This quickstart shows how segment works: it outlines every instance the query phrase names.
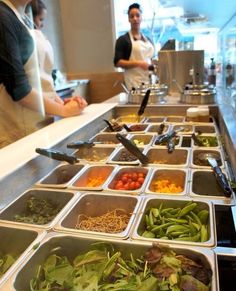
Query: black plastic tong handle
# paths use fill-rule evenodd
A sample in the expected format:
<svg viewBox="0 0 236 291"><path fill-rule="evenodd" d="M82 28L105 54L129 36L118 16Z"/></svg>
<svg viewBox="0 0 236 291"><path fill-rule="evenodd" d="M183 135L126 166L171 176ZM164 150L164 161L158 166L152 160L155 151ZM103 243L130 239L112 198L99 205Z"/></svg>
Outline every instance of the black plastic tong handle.
<svg viewBox="0 0 236 291"><path fill-rule="evenodd" d="M232 193L232 192L227 179L225 174L224 174L219 166L215 166L217 167L212 167L213 170L217 181L221 187L224 193L225 197L231 197Z"/></svg>
<svg viewBox="0 0 236 291"><path fill-rule="evenodd" d="M60 161L65 161L71 164L78 162L78 158L75 156L71 155L55 150L50 149L36 148L36 150L35 150L38 154L43 155L49 158Z"/></svg>
<svg viewBox="0 0 236 291"><path fill-rule="evenodd" d="M141 104L141 105L138 111L138 116L141 116L144 112L148 103L149 98L151 91L151 89L148 89L146 92Z"/></svg>
<svg viewBox="0 0 236 291"><path fill-rule="evenodd" d="M108 120L104 119L103 119L105 123L106 121L106 123L111 131L114 132L115 130L112 125Z"/></svg>
<svg viewBox="0 0 236 291"><path fill-rule="evenodd" d="M147 164L148 162L148 157L143 154L137 146L133 144L130 140L126 139L125 137L118 133L117 132L116 137L123 145L128 151L139 159L142 164Z"/></svg>
<svg viewBox="0 0 236 291"><path fill-rule="evenodd" d="M89 148L94 146L95 144L93 142L87 141L75 141L77 142L73 142L69 144L67 144L67 148L78 149L84 147Z"/></svg>

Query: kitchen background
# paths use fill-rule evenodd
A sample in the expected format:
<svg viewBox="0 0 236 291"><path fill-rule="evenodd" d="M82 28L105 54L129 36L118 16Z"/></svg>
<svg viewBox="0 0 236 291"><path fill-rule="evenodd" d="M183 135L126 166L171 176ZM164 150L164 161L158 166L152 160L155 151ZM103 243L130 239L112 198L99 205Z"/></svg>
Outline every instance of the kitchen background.
<svg viewBox="0 0 236 291"><path fill-rule="evenodd" d="M145 0L137 1L143 8L143 19L142 28L154 41L157 53L169 39L175 39L175 50L204 50L205 81L209 80L209 74L216 74L216 86L224 98L220 101L230 104L235 108L236 104L236 8L235 1L231 0L222 1L218 0L211 1L197 0ZM55 68L72 75L76 73L82 76L97 74L113 73L117 70L113 67L113 56L115 40L121 34L129 29L127 15L128 5L136 1L116 0L45 0L48 10L48 15L45 25L44 32L52 43L55 51Z"/></svg>

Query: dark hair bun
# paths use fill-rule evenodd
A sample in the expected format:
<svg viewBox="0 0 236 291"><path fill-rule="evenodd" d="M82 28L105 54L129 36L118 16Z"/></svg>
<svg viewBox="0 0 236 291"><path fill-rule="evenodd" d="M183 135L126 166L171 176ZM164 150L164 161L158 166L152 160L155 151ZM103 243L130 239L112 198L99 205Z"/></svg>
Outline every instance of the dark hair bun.
<svg viewBox="0 0 236 291"><path fill-rule="evenodd" d="M142 12L140 4L136 3L134 3L130 5L128 9L128 15L130 12L130 10L135 9L133 8L140 10L140 12Z"/></svg>

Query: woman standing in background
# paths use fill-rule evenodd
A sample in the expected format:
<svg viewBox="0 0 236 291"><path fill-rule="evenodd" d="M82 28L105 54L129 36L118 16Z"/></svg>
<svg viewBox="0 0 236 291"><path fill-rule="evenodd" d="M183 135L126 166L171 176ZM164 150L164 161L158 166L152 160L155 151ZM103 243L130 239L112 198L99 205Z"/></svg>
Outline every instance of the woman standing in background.
<svg viewBox="0 0 236 291"><path fill-rule="evenodd" d="M149 83L149 70L152 66L151 65L151 60L154 55L154 47L151 41L141 33L140 28L141 23L142 19L142 11L139 4L135 3L130 5L128 9L128 17L131 27L130 31L123 35L118 38L116 42L115 49L114 64L116 67L120 67L124 69L124 79L126 85L129 90L133 87L138 87L142 83Z"/></svg>
<svg viewBox="0 0 236 291"><path fill-rule="evenodd" d="M82 100L74 98L69 102L64 103L60 98L51 98L42 92L38 70L37 56L34 41L30 31L25 22L25 9L27 4L31 2L30 0L0 0L0 96L0 148L5 146L39 129L44 118L44 114L53 115L64 117L74 116L80 114L86 105Z"/></svg>

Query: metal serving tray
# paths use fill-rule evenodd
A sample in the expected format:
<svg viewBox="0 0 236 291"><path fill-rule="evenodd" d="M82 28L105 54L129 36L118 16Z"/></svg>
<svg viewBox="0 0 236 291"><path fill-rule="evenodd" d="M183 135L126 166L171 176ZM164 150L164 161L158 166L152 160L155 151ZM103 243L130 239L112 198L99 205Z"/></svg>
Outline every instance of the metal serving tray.
<svg viewBox="0 0 236 291"><path fill-rule="evenodd" d="M207 138L205 139L210 138L211 140L211 138L215 140L216 141L216 145L212 146L214 145L210 146L198 146L192 138L192 148L206 148L204 149L208 148L215 149L213 148L217 149L221 148L221 143L219 137L215 134L202 134L198 137L201 138Z"/></svg>
<svg viewBox="0 0 236 291"><path fill-rule="evenodd" d="M137 123L133 123L126 125L129 127L130 131L130 133L145 133L147 130L149 126L149 124L147 123L141 123L135 122Z"/></svg>
<svg viewBox="0 0 236 291"><path fill-rule="evenodd" d="M182 167L187 167L189 163L189 160L190 150L185 148L176 148L172 153L168 153L167 149L162 147L153 147L145 150L144 153L149 159L149 165L164 167L168 166L169 167L177 167L175 166Z"/></svg>
<svg viewBox="0 0 236 291"><path fill-rule="evenodd" d="M127 165L136 165L140 164L140 161L135 157L127 150L126 150L123 146L118 148L113 152L108 161L108 163L114 164ZM126 156L129 157L134 157L134 159L129 161L128 160L124 160L122 157ZM145 147L139 147L141 150L142 151L144 152Z"/></svg>
<svg viewBox="0 0 236 291"><path fill-rule="evenodd" d="M129 237L131 228L133 225L135 217L140 205L141 198L136 196L124 195L113 195L112 193L100 194L90 193L86 193L81 196L77 202L60 220L54 228L56 231L65 232L76 233L87 236L89 235L111 237L118 239L125 239ZM123 209L127 214L131 214L129 221L126 228L123 231L114 233L104 232L101 231L83 230L76 227L78 220L79 215L83 215L93 217L101 216L116 209Z"/></svg>
<svg viewBox="0 0 236 291"><path fill-rule="evenodd" d="M149 134L145 133L147 134L133 134L129 135L129 139L137 145L135 146L146 146L151 145L153 140L154 136L153 134Z"/></svg>
<svg viewBox="0 0 236 291"><path fill-rule="evenodd" d="M75 152L73 154L77 157L83 162L92 163L106 163L109 157L115 149L115 146L108 146L110 145L104 146L106 145L100 146L97 145L92 147L86 148L87 147L83 148L83 147Z"/></svg>
<svg viewBox="0 0 236 291"><path fill-rule="evenodd" d="M190 192L190 196L194 198L196 197L203 200L207 200L211 201L215 204L222 205L234 205L234 194L232 194L230 198L225 197L221 188L218 183L212 170L202 169L194 169L190 170L190 183L189 187ZM222 168L222 172L228 177L227 172L223 169Z"/></svg>
<svg viewBox="0 0 236 291"><path fill-rule="evenodd" d="M61 188L66 188L72 181L80 171L84 168L84 164L73 164L75 165L67 164L61 164L40 180L34 185L41 187Z"/></svg>
<svg viewBox="0 0 236 291"><path fill-rule="evenodd" d="M147 133L153 133L157 134L157 132L159 128L161 123L157 124L151 123L149 127L147 129ZM165 123L164 126L164 128L163 133L167 133L169 131L170 125L169 125Z"/></svg>
<svg viewBox="0 0 236 291"><path fill-rule="evenodd" d="M210 169L211 167L207 161L199 160L198 155L204 154L208 154L208 153L212 155L212 157L216 158L219 166L222 168L225 168L225 165L223 155L221 150L219 149L207 149L205 148L197 149L196 148L192 150L190 157L190 167L193 168L206 169Z"/></svg>
<svg viewBox="0 0 236 291"><path fill-rule="evenodd" d="M155 168L151 175L151 176L147 185L144 192L148 194L162 195L168 195L172 196L177 195L184 195L187 193L188 187L188 170L186 169L172 169L174 168L167 169L159 168ZM167 192L159 191L161 192L155 191L155 187L154 183L157 181L161 181L162 180L167 180L172 184L173 182L176 186L180 186L182 189L182 191L176 193L170 192L168 190L168 186L166 189Z"/></svg>
<svg viewBox="0 0 236 291"><path fill-rule="evenodd" d="M38 228L47 229L47 230L51 229L56 222L60 217L70 206L78 197L78 193L71 191L64 190L42 189L36 188L38 189L30 189L25 192L13 201L7 206L1 210L0 215L0 222L5 223L11 225L30 226L35 229ZM22 215L26 213L27 207L27 203L28 199L33 196L39 198L46 199L44 200L49 200L56 205L61 209L55 217L51 221L46 224L36 224L23 222L19 222L15 221L14 216L17 215Z"/></svg>
<svg viewBox="0 0 236 291"><path fill-rule="evenodd" d="M90 191L99 190L103 190L105 186L106 182L107 184L108 182L111 177L113 172L116 168L116 166L112 165L108 165L98 164L96 165L90 165L84 169L85 170L78 174L72 183L69 187L69 188L79 190L92 190Z"/></svg>
<svg viewBox="0 0 236 291"><path fill-rule="evenodd" d="M139 119L141 118L136 114L131 114L133 115L126 115L117 117L117 119L115 121L119 123L137 123L135 122L143 123L145 119L143 118Z"/></svg>
<svg viewBox="0 0 236 291"><path fill-rule="evenodd" d="M12 273L24 262L25 258L31 251L34 245L41 241L44 236L46 235L46 231L38 229L32 229L24 227L24 228L17 226L11 226L11 227L1 224L0 227L0 253L4 255L12 255L15 260L8 270L0 277L0 289L3 291L2 286Z"/></svg>
<svg viewBox="0 0 236 291"><path fill-rule="evenodd" d="M166 118L165 116L148 116L150 117L146 117L145 120L146 123L160 123L165 122Z"/></svg>
<svg viewBox="0 0 236 291"><path fill-rule="evenodd" d="M180 147L182 143L182 136L180 135L178 135L174 137L173 136L172 140L175 144L175 147ZM155 143L158 137L158 135L154 136L152 145L150 146L157 147L163 147L167 148L167 142L163 142L163 143L156 145Z"/></svg>
<svg viewBox="0 0 236 291"><path fill-rule="evenodd" d="M135 226L132 235L132 239L142 240L151 242L155 241L165 243L182 244L191 246L192 245L202 246L210 248L214 248L216 245L215 224L215 220L212 203L205 201L184 199L183 197L175 197L169 198L162 198L164 197L159 198L147 197L145 198L141 207L140 215L137 216ZM146 214L149 213L150 209L155 208L159 208L162 204L162 209L173 208L183 208L189 201L197 203L197 209L200 210L205 209L209 211L208 228L209 237L207 241L203 242L199 242L183 240L180 241L176 240L163 239L155 238L151 238L143 237L142 234L146 228Z"/></svg>
<svg viewBox="0 0 236 291"><path fill-rule="evenodd" d="M200 131L203 134L219 134L219 132L216 126L217 125L211 124L195 124L194 127L194 132L196 132L196 133Z"/></svg>
<svg viewBox="0 0 236 291"><path fill-rule="evenodd" d="M193 133L194 129L193 125L190 123L179 123L181 124L176 124L172 126L172 129L175 130L181 128L183 128L183 130L179 131L178 132L179 135L183 135L181 134L187 135L191 135Z"/></svg>
<svg viewBox="0 0 236 291"><path fill-rule="evenodd" d="M83 237L50 233L43 241L39 247L24 264L19 272L13 274L5 286L6 290L19 290L30 291L29 282L34 277L38 265L44 263L48 256L53 253L62 256L66 256L71 262L78 255L89 250L89 245L98 242L104 242L104 239L100 238L88 238ZM182 254L194 260L201 261L202 264L212 270L211 291L219 291L218 282L218 275L216 257L213 251L205 248L187 246L169 245L169 247L178 255ZM134 242L122 240L119 241L106 239L105 241L111 243L117 251L121 251L129 259L131 252L134 258L140 257L151 247L151 243Z"/></svg>
<svg viewBox="0 0 236 291"><path fill-rule="evenodd" d="M119 141L116 137L116 133L99 133L89 140L92 142L98 142L102 143L100 144L95 145L98 147L100 146L104 147L104 145L108 145L115 146L113 145L119 146L121 145Z"/></svg>
<svg viewBox="0 0 236 291"><path fill-rule="evenodd" d="M165 122L172 123L181 123L185 122L185 116L179 116L175 115L177 116L173 115L173 116L171 115L169 116L167 116Z"/></svg>
<svg viewBox="0 0 236 291"><path fill-rule="evenodd" d="M124 167L119 167L115 174L114 175L110 180L105 189L106 190L110 192L118 193L122 193L124 194L126 193L135 195L142 193L146 183L149 179L152 170L151 168L135 166L126 167L122 166ZM128 183L129 179L132 180L132 184L138 181L138 177L135 178L129 177L123 181L124 187L126 189L120 189L120 187L116 187L117 182L121 179L121 176L126 173L131 175L134 173L140 173L145 174L144 182L143 183L139 188L135 189L132 190L127 187L125 187L125 184Z"/></svg>

